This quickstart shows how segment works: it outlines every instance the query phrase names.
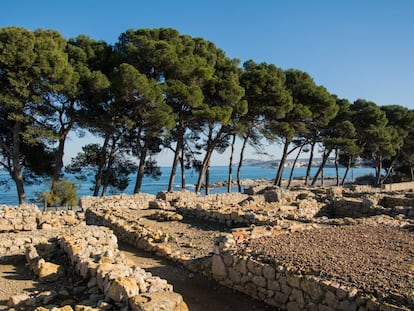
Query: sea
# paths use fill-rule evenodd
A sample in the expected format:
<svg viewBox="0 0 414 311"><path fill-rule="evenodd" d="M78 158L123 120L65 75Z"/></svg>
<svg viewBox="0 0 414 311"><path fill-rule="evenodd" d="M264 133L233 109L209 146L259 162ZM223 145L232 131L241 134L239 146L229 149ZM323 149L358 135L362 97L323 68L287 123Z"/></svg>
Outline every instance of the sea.
<svg viewBox="0 0 414 311"><path fill-rule="evenodd" d="M11 179L6 170L0 170L0 205L18 205L18 200L16 188L14 183ZM167 190L171 167L161 167L161 176L156 180L149 177L144 177L141 191L142 193L157 194L158 192ZM266 179L270 180L275 178L276 172L275 168L252 166L241 167L241 179ZM36 193L40 193L46 191L50 188L50 184L47 180L38 184L24 186L27 200L30 203L41 205L42 203L36 201ZM67 175L66 178L72 179L76 185L78 198L79 197L92 195L93 179L93 173L91 178L80 181L73 175ZM218 182L226 181L228 177L228 166L211 166L209 173L209 180L210 184ZM353 168L348 172L347 181L352 181L357 177L370 174L374 174L374 169L365 167ZM198 176L198 173L194 170L186 170L186 189L190 191L194 191ZM129 186L121 193L132 194L134 188L136 175L130 175L130 181ZM294 168L293 178L299 178L306 175L306 167ZM324 168L324 178L334 178L336 175L335 168ZM178 169L175 179L175 190L180 190L181 186L181 174ZM227 187L210 188L210 194L227 192ZM290 174L291 168L285 168L283 174L283 179L288 179ZM107 195L115 194L119 194L120 192L110 188ZM233 167L233 180L236 180L237 167ZM346 168L339 168L340 177L342 177ZM311 177L316 173L317 167L311 169ZM237 192L237 186L233 186L231 190Z"/></svg>

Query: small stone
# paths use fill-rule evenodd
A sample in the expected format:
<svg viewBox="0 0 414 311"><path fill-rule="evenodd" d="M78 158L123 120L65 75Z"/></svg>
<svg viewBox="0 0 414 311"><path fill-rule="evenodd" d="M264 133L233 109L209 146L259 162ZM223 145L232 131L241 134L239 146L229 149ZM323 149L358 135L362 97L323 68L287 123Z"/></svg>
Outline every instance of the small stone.
<svg viewBox="0 0 414 311"><path fill-rule="evenodd" d="M26 294L20 294L18 295L14 295L9 298L8 305L10 307L17 307L22 305L26 303L30 298L30 296Z"/></svg>
<svg viewBox="0 0 414 311"><path fill-rule="evenodd" d="M156 293L148 293L139 295L132 297L129 301L130 309L133 311L139 311L162 310L185 311L188 311L188 308L184 301L183 302L182 296L177 293L171 292L158 292Z"/></svg>

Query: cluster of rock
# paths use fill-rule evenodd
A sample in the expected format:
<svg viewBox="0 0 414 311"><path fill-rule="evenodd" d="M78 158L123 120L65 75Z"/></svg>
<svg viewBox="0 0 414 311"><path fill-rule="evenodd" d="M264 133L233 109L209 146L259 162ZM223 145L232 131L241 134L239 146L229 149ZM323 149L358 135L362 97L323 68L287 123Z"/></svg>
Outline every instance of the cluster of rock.
<svg viewBox="0 0 414 311"><path fill-rule="evenodd" d="M317 202L313 193L308 191L288 191L275 187L266 186L252 187L248 189L248 192L253 194L229 193L217 194L205 196L200 196L194 193L185 191L173 193L168 193L162 192L157 195L158 203L158 207L172 206L181 214L188 215L209 221L224 223L228 225L271 225L278 224L280 220L284 218L291 219L309 219L315 216L321 210L321 205Z"/></svg>
<svg viewBox="0 0 414 311"><path fill-rule="evenodd" d="M69 272L67 267L49 261L50 255L63 250L66 255L71 266L70 271L80 276L83 281L83 286L78 286L74 292L70 294L71 289L64 289L32 294L21 294L10 297L8 306L17 309L55 310L95 310L111 309L122 310L153 310L153 305L164 306L166 310L176 310L184 311L188 309L181 296L173 291L172 285L129 262L118 249L116 236L108 228L78 224L60 232L57 238L51 239L47 243L33 244L26 244L25 255L30 267L40 282L55 282L64 277L66 278ZM74 299L76 295L83 297L82 301Z"/></svg>
<svg viewBox="0 0 414 311"><path fill-rule="evenodd" d="M86 225L71 228L60 237L60 243L62 248L67 254L77 273L87 280L89 289L95 287L103 293L106 299L118 305L118 307L128 307L132 310L147 310L146 303L150 301L153 303L156 298L159 304L167 304L171 307L167 310L185 310L186 308L181 296L173 291L172 285L168 284L166 280L161 279L138 267L133 265L119 252L115 235L107 228Z"/></svg>
<svg viewBox="0 0 414 311"><path fill-rule="evenodd" d="M335 199L329 207L328 213L333 217L338 217L336 218L345 217L360 218L381 215L386 215L392 217L398 217L414 219L414 199L411 193L405 194L397 194L392 195L380 193L375 194L377 195L369 194L363 194L356 197L339 197ZM349 196L355 196L351 193L348 193Z"/></svg>
<svg viewBox="0 0 414 311"><path fill-rule="evenodd" d="M61 273L58 267L51 265L41 258L38 245L50 243L51 237L57 237L58 244L66 253L75 270L86 282L85 290L92 298L94 306L107 302L118 308L130 308L134 310L149 310L154 301L171 310L187 310L182 297L172 291L172 287L164 281L127 262L117 249L117 239L144 250L152 252L182 264L192 271L196 271L212 277L224 285L243 292L278 308L292 310L376 310L377 306L358 289L344 287L333 281L322 280L314 275L297 274L295 268L280 262L259 261L247 252L240 253L240 245L248 238L279 234L285 230L291 231L311 229L315 227L335 224L348 225L363 221L372 222L401 223L401 219L414 219L414 198L411 193L390 195L385 193L361 194L355 198L353 193L339 187L284 190L267 184L247 188L245 194L231 193L202 196L187 191L171 192L161 192L156 196L146 194L109 196L104 198L88 197L81 198L81 206L85 214L68 211L41 212L34 206L0 208L0 231L5 235L23 230L9 239L1 239L0 254L20 253L26 247L26 255L33 270L40 280L59 277ZM213 255L201 261L194 260L171 246L172 237L167 233L144 225L137 214L137 210L157 209L151 217L161 221L179 221L186 215L206 221L217 222L231 226L248 226L228 234L224 234L212 245ZM384 303L379 310L404 310ZM44 273L46 267L55 272L50 274ZM32 234L33 230L40 233Z"/></svg>
<svg viewBox="0 0 414 311"><path fill-rule="evenodd" d="M7 232L11 232L30 231L38 229L46 229L61 228L61 227L74 225L84 220L84 214L82 213L71 210L65 210L41 212L36 205L8 206L2 205L0 208L0 233Z"/></svg>
<svg viewBox="0 0 414 311"><path fill-rule="evenodd" d="M85 196L80 199L80 207L85 210L93 206L99 206L104 204L113 208L117 208L121 207L123 208L138 209L148 208L151 201L155 201L155 196L150 194L140 193L141 194L129 195L124 194L109 196L101 197L89 196Z"/></svg>
<svg viewBox="0 0 414 311"><path fill-rule="evenodd" d="M105 204L101 205L94 205L85 212L86 223L90 225L96 225L108 227L112 230L119 240L140 249L154 253L159 256L168 258L172 261L180 263L192 271L204 273L206 270L209 275L210 264L208 260L199 261L189 257L185 254L181 253L179 249L172 249L170 241L172 238L169 234L158 229L156 230L148 226L142 224L136 214L129 208L124 208L112 209ZM181 215L169 212L158 212L153 215L158 215L162 221L169 220L182 220Z"/></svg>
<svg viewBox="0 0 414 311"><path fill-rule="evenodd" d="M222 236L216 239L214 246L214 254L212 260L212 276L223 285L235 289L278 308L290 310L396 310L408 310L410 308L384 303L379 304L375 298L354 287L345 287L334 280L324 279L311 273L307 274L300 273L296 267L280 262L275 258L269 261L257 260L245 252L240 253L236 244L241 243L250 238L258 238L261 233L265 236L278 234L282 231L280 227L269 227L265 230L240 230Z"/></svg>

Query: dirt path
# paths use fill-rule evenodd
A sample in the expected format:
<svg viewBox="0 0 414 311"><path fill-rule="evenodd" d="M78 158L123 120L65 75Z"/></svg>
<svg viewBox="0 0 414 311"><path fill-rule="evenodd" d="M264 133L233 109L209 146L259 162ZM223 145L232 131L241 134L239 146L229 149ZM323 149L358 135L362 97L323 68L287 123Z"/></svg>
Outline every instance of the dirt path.
<svg viewBox="0 0 414 311"><path fill-rule="evenodd" d="M32 280L32 276L30 272L26 267L26 261L25 256L21 255L19 256L10 256L0 261L0 310L7 310L7 303L10 296L14 295L19 294L26 290L34 290L36 286L35 282Z"/></svg>
<svg viewBox="0 0 414 311"><path fill-rule="evenodd" d="M190 310L193 311L223 311L230 310L247 311L251 310L264 311L275 310L269 306L254 300L242 294L222 286L198 274L190 272L183 267L178 266L164 259L136 249L125 244L120 244L119 249L138 266L166 280L174 286L174 290L182 295Z"/></svg>

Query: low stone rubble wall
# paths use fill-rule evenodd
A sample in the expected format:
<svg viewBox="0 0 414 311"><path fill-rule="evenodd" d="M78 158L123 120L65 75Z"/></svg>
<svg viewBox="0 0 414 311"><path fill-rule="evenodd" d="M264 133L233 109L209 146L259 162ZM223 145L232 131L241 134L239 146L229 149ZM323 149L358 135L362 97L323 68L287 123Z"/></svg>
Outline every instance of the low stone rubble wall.
<svg viewBox="0 0 414 311"><path fill-rule="evenodd" d="M86 223L90 225L95 225L104 226L111 229L115 234L119 240L140 249L154 253L159 256L168 258L170 260L180 263L193 272L199 272L203 273L207 271L209 273L210 266L208 260L198 260L191 258L177 250L173 250L168 244L170 236L162 231L153 229L142 225L129 208L125 208L114 210L108 209L104 206L96 207L86 210Z"/></svg>
<svg viewBox="0 0 414 311"><path fill-rule="evenodd" d="M186 311L188 309L180 294L174 292L173 287L164 280L134 265L118 249L117 239L110 229L104 227L88 226L84 223L62 229L58 232L47 230L37 230L35 236L44 231L51 233L32 240L25 238L24 251L29 266L40 282L58 282L63 277L68 277L67 273L74 273L82 277L86 286L77 288L82 290L87 300L88 307L84 305L85 301L76 303L67 291L37 292L14 295L9 299L8 306L16 309L41 307L47 304L49 311L54 305L54 310L84 310L95 307L101 310L107 309L128 310L139 310L146 311L153 310L154 305L163 306L167 310ZM63 249L72 267L63 266L49 261L48 255L56 253L57 249Z"/></svg>
<svg viewBox="0 0 414 311"><path fill-rule="evenodd" d="M274 258L274 262L263 262L253 258L247 253L240 254L234 251L237 243L243 243L244 239L250 238L251 231L245 229L241 231L237 231L217 238L214 245L214 254L212 260L212 275L220 284L242 292L250 296L263 301L282 310L392 310L409 310L409 308L399 307L386 303L380 304L374 299L355 288L347 288L332 280L322 279L314 275L298 274L295 267L287 265ZM280 230L269 227L261 232L265 235L274 234L280 234ZM257 237L261 233L257 231L253 234Z"/></svg>
<svg viewBox="0 0 414 311"><path fill-rule="evenodd" d="M297 191L285 191L277 188L265 191L263 195L249 195L237 193L230 193L201 196L191 192L183 191L172 193L162 192L157 195L158 208L162 208L167 204L173 207L180 213L209 221L224 223L228 225L240 225L242 226L254 224L259 225L268 225L278 224L281 218L296 219L309 219L315 216L321 208L311 192Z"/></svg>
<svg viewBox="0 0 414 311"><path fill-rule="evenodd" d="M106 297L115 302L127 305L133 310L147 310L144 306L148 301L157 297L159 303L166 303L172 307L167 310L187 310L186 306L179 294L173 292L173 287L165 280L161 279L142 269L133 265L119 252L117 244L117 238L109 229L102 227L80 225L71 228L60 236L60 245L67 254L75 269L82 277L86 279L91 286L96 286L103 292Z"/></svg>
<svg viewBox="0 0 414 311"><path fill-rule="evenodd" d="M31 231L40 228L44 229L61 228L61 227L74 225L84 220L84 214L81 212L77 212L70 210L48 211L42 213L36 205L8 206L2 205L0 208L0 233L9 232Z"/></svg>
<svg viewBox="0 0 414 311"><path fill-rule="evenodd" d="M141 194L129 195L124 194L101 197L89 196L85 196L80 199L80 205L81 209L85 210L97 204L101 204L104 202L106 206L110 206L113 208L126 207L124 208L136 209L149 208L149 202L155 200L155 196L150 194L139 193Z"/></svg>
<svg viewBox="0 0 414 311"><path fill-rule="evenodd" d="M37 217L41 215L40 211L36 205L9 206L2 205L0 208L0 232L7 232L28 231L33 230L37 228Z"/></svg>
<svg viewBox="0 0 414 311"><path fill-rule="evenodd" d="M381 215L387 215L393 217L401 216L409 218L414 218L414 208L413 199L409 198L402 198L385 196L380 199L370 197L360 198L342 198L334 200L330 209L330 213L332 217L347 217L360 218Z"/></svg>

